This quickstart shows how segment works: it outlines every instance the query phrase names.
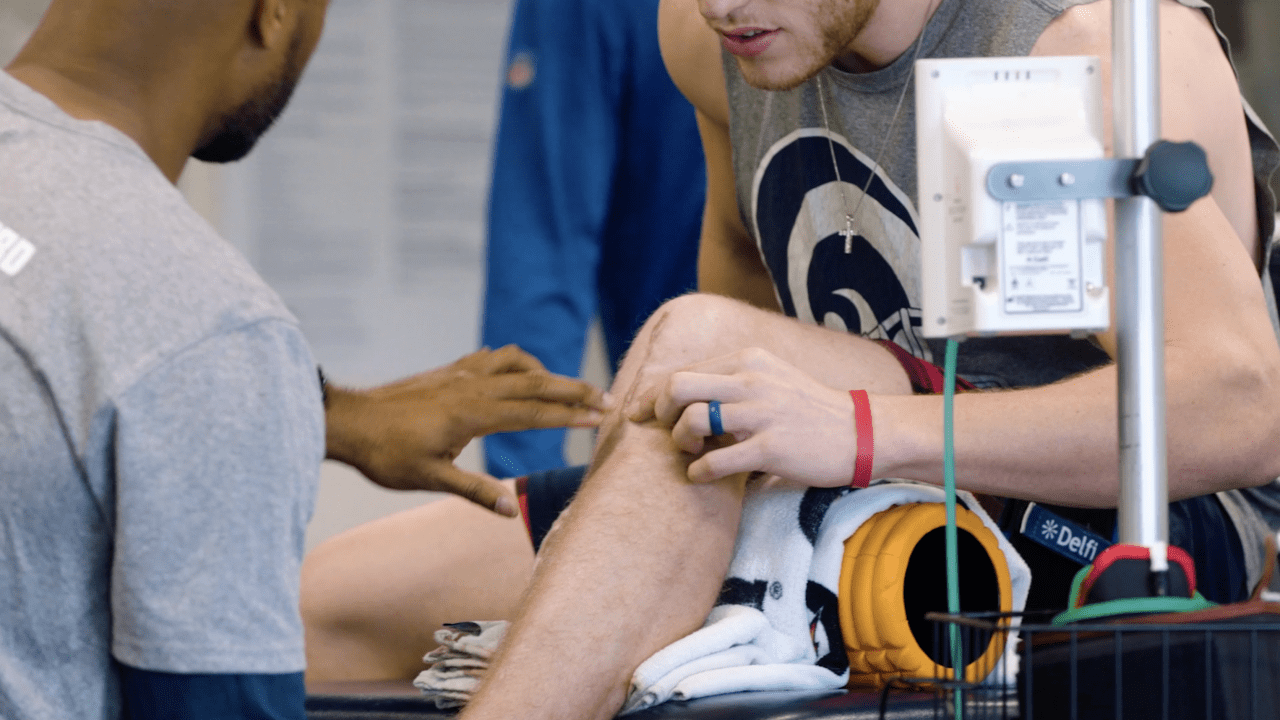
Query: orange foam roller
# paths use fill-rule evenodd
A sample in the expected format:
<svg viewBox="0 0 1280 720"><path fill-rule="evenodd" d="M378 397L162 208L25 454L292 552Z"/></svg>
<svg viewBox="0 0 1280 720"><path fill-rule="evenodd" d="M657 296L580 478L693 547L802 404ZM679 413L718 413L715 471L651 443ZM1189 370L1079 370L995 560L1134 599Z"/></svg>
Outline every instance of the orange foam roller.
<svg viewBox="0 0 1280 720"><path fill-rule="evenodd" d="M932 625L923 618L927 611L946 611L945 532L945 506L939 503L907 503L875 514L846 541L839 585L839 611L842 633L851 666L850 687L881 687L892 678L935 678L952 675L949 654L939 651L935 660ZM1008 565L994 534L968 508L956 508L961 570L959 575L962 611L1012 611L1012 591ZM968 648L963 676L973 683L981 680L997 663L1005 647L1005 634L995 632L982 648Z"/></svg>

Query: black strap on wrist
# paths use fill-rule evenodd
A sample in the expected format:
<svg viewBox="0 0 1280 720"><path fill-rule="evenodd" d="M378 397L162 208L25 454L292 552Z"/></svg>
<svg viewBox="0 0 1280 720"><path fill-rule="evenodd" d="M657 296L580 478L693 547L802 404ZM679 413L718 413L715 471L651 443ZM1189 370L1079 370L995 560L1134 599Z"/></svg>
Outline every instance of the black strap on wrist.
<svg viewBox="0 0 1280 720"><path fill-rule="evenodd" d="M328 403L327 380L321 367L317 365L317 372L321 393L323 406L327 409Z"/></svg>

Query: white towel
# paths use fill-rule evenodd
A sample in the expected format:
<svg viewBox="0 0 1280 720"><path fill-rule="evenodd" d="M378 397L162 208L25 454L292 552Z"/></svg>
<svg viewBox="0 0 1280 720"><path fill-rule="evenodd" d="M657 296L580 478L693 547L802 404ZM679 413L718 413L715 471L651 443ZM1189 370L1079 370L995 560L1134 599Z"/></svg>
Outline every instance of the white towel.
<svg viewBox="0 0 1280 720"><path fill-rule="evenodd" d="M719 604L712 611L703 628L655 653L636 670L622 713L626 714L673 699L688 699L741 691L839 689L848 681L849 671L839 627L837 590L845 542L868 518L892 506L914 502L943 502L946 496L940 488L915 483L881 482L865 490L809 489L775 478L756 481L748 488L741 529ZM959 502L977 514L994 534L1009 563L1014 610L1024 609L1031 571L970 493L959 492ZM1016 639L1010 634L1005 655L1010 656Z"/></svg>
<svg viewBox="0 0 1280 720"><path fill-rule="evenodd" d="M505 635L509 623L505 621L481 621L449 624L435 632L434 638L441 645L425 655L423 659L431 667L418 675L413 684L427 697L433 699L438 709L450 709L466 705L488 666L490 659Z"/></svg>

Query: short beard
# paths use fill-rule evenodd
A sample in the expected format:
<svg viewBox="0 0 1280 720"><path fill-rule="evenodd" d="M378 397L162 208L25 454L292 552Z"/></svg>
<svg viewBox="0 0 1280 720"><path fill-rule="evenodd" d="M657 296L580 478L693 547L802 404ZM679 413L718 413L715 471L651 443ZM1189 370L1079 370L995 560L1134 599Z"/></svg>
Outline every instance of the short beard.
<svg viewBox="0 0 1280 720"><path fill-rule="evenodd" d="M277 78L234 110L223 116L213 137L201 144L191 155L195 159L211 163L228 163L238 161L246 156L284 110L301 76L305 63L302 58L301 43L301 33L296 33L290 42L284 66Z"/></svg>
<svg viewBox="0 0 1280 720"><path fill-rule="evenodd" d="M827 29L823 34L823 44L822 53L827 58L822 67L834 63L836 59L845 54L866 27L880 4L880 0L855 0L854 5L843 21ZM829 0L824 4L826 10L834 14L840 0ZM813 77L822 68L818 68L809 77Z"/></svg>
<svg viewBox="0 0 1280 720"><path fill-rule="evenodd" d="M824 0L814 17L821 18L840 18L840 20L823 29L821 35L821 46L815 56L800 59L809 63L798 74L789 77L772 80L751 72L742 58L736 58L739 68L749 85L758 89L772 91L787 91L798 87L813 78L843 55L863 31L878 7L880 0L852 0L852 8L849 0Z"/></svg>

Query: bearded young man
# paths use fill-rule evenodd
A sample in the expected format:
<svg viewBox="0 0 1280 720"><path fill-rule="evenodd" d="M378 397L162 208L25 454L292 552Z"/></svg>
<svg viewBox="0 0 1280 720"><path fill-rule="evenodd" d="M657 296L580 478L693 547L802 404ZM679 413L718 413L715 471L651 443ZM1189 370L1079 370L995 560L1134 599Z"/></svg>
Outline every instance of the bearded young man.
<svg viewBox="0 0 1280 720"><path fill-rule="evenodd" d="M1109 83L1110 4L1045 0L664 0L661 19L664 56L674 79L697 108L710 180L699 263L700 294L666 304L642 330L613 388L624 408L606 420L591 472L557 528L548 536L525 606L465 718L606 718L618 711L632 670L653 652L699 627L711 608L732 551L748 471L765 471L809 486L840 486L854 474L856 438L850 389L867 390L874 424L874 477L942 483L942 399L928 382L933 347L920 337L912 73L916 56L1099 55ZM1204 146L1217 181L1212 195L1165 221L1166 347L1170 493L1172 541L1187 547L1220 599L1237 599L1260 571L1259 539L1276 496L1272 482L1280 472L1280 356L1259 274L1266 265L1275 204L1266 184L1277 163L1276 143L1244 111L1232 69L1201 2L1161 3L1163 136ZM1114 508L1118 494L1115 335L1109 331L1087 341L1047 338L970 340L960 348L960 376L985 389L955 399L958 483L975 492L1080 508ZM719 399L725 436L712 442L707 401ZM845 214L854 215L855 237L844 238Z"/></svg>
<svg viewBox="0 0 1280 720"><path fill-rule="evenodd" d="M242 257L193 211L173 185L189 156L222 163L243 157L283 108L321 33L327 0L54 0L29 43L0 77L0 540L0 716L8 718L304 718L303 633L298 607L303 538L323 457L345 460L384 486L450 490L510 516L516 502L496 479L455 468L457 452L477 433L560 424L595 424L603 396L585 384L551 375L515 347L476 353L445 368L365 392L323 387L297 321Z"/></svg>

